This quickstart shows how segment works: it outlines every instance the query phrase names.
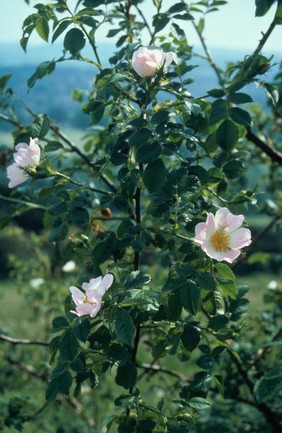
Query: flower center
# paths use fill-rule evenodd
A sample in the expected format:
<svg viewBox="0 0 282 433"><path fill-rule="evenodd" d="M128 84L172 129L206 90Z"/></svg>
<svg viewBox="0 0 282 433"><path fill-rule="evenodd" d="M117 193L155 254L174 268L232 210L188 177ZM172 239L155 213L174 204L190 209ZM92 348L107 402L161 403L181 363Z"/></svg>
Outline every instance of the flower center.
<svg viewBox="0 0 282 433"><path fill-rule="evenodd" d="M230 243L230 237L229 233L223 230L217 229L211 237L210 240L214 249L219 252L225 252L229 250L230 250L229 241Z"/></svg>
<svg viewBox="0 0 282 433"><path fill-rule="evenodd" d="M98 303L96 301L92 302L90 302L87 296L88 295L85 295L85 299L83 300L83 304L88 304L95 305Z"/></svg>

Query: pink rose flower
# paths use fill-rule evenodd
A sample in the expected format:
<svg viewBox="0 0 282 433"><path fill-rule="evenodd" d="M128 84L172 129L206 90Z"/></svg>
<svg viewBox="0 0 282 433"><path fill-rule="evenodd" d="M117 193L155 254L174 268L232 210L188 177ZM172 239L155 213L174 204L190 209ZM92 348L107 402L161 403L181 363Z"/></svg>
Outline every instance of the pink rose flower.
<svg viewBox="0 0 282 433"><path fill-rule="evenodd" d="M90 280L89 283L83 282L82 287L83 291L72 285L69 289L71 293L74 302L76 306L76 311L70 311L80 317L86 315L90 315L91 318L95 317L101 308L102 298L108 288L112 285L113 281L113 274L107 274L102 278L101 276Z"/></svg>
<svg viewBox="0 0 282 433"><path fill-rule="evenodd" d="M175 53L171 52L165 53L160 49L149 49L145 47L141 47L136 51L134 53L132 59L132 66L136 73L141 77L150 77L154 76L161 67L164 67L164 71L174 60L176 62L177 57L176 57Z"/></svg>
<svg viewBox="0 0 282 433"><path fill-rule="evenodd" d="M30 144L23 143L19 143L15 146L16 151L13 156L15 161L14 163L7 167L7 176L10 180L8 187L12 188L28 180L29 176L26 170L28 168L34 168L39 165L40 159L40 148L38 144L38 139L30 139Z"/></svg>
<svg viewBox="0 0 282 433"><path fill-rule="evenodd" d="M226 208L221 208L213 215L212 213L208 213L206 221L196 225L195 230L195 236L194 241L200 245L202 249L208 256L217 260L218 261L225 261L231 263L240 255L240 249L251 244L251 233L249 229L243 228L240 227L244 220L244 215L234 215Z"/></svg>

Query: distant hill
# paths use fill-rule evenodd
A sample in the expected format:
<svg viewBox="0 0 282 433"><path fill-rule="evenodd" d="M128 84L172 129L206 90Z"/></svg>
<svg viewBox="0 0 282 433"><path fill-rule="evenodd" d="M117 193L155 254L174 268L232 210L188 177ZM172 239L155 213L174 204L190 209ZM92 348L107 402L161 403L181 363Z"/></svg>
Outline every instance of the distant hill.
<svg viewBox="0 0 282 433"><path fill-rule="evenodd" d="M58 64L54 73L38 81L32 89L28 91L27 80L34 72L36 67L40 62L60 57L61 53L58 48L46 44L30 48L26 55L18 44L1 44L0 49L0 76L7 73L13 74L9 84L16 92L19 98L36 113L46 113L59 124L66 124L79 129L84 129L88 124L88 117L81 112L79 104L71 100L71 93L74 88L89 90L96 73L95 67L75 61ZM191 72L191 77L195 80L193 84L189 85L188 89L193 95L198 96L204 95L207 90L217 86L216 77L205 60L195 59L191 63L200 65ZM224 66L225 62L230 61L243 60L245 52L216 49L213 54L218 66ZM251 85L247 90L253 97L256 102L264 103L265 99L263 90ZM110 44L106 44L101 51L103 60L104 65L115 49ZM86 52L85 56L91 56L91 52ZM6 125L1 125L2 130ZM24 115L24 109L21 114Z"/></svg>

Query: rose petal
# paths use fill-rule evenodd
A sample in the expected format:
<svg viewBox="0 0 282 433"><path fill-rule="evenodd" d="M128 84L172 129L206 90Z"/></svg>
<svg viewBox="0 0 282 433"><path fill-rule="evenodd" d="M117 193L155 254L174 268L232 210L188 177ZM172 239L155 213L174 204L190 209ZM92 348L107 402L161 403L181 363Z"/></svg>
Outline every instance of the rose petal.
<svg viewBox="0 0 282 433"><path fill-rule="evenodd" d="M217 228L218 226L222 226L224 227L228 225L227 222L228 219L230 215L230 211L226 208L224 207L219 209L218 209L216 213L215 214L215 221Z"/></svg>
<svg viewBox="0 0 282 433"><path fill-rule="evenodd" d="M89 303L94 304L101 303L102 299L102 298L101 294L97 291L96 290L94 291L90 291L88 297L88 299Z"/></svg>
<svg viewBox="0 0 282 433"><path fill-rule="evenodd" d="M101 307L101 303L99 304L95 304L97 305L91 306L93 307L90 313L90 317L94 318L97 314L99 311Z"/></svg>
<svg viewBox="0 0 282 433"><path fill-rule="evenodd" d="M90 315L93 310L93 305L88 303L84 303L76 306L76 311L78 316Z"/></svg>
<svg viewBox="0 0 282 433"><path fill-rule="evenodd" d="M83 304L83 303L86 298L84 294L81 290L74 286L71 286L69 289L71 293L72 297L73 300L76 305Z"/></svg>
<svg viewBox="0 0 282 433"><path fill-rule="evenodd" d="M234 259L238 257L240 253L240 250L235 250L237 251L232 250L226 251L217 251L213 248L211 244L207 242L208 243L204 243L201 247L206 254L210 257L218 261L225 261L229 263L232 263Z"/></svg>
<svg viewBox="0 0 282 433"><path fill-rule="evenodd" d="M29 177L29 175L15 163L13 163L13 164L7 167L7 176L10 180L9 184L8 182L8 187L11 188L12 188L19 185L20 184L25 182Z"/></svg>
<svg viewBox="0 0 282 433"><path fill-rule="evenodd" d="M87 293L93 290L97 290L102 280L102 278L100 275L99 277L92 279L87 284L86 282L82 284L82 287Z"/></svg>
<svg viewBox="0 0 282 433"><path fill-rule="evenodd" d="M195 236L194 241L200 244L203 242L206 237L206 232L207 226L206 222L200 222L202 223L198 223L195 227L195 232L196 238Z"/></svg>
<svg viewBox="0 0 282 433"><path fill-rule="evenodd" d="M107 289L112 285L114 278L112 274L106 274L103 278L101 284L100 289L101 287L101 289L100 293L103 294L104 294ZM102 290L103 293L101 293Z"/></svg>
<svg viewBox="0 0 282 433"><path fill-rule="evenodd" d="M233 249L240 249L249 245L250 245L251 241L251 233L249 229L243 228L239 228L231 233L230 236L230 247Z"/></svg>

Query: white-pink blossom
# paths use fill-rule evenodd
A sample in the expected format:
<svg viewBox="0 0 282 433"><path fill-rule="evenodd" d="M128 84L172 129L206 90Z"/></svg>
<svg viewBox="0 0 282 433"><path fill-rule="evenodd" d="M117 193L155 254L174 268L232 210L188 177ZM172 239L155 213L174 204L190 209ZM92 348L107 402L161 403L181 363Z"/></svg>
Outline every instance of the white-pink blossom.
<svg viewBox="0 0 282 433"><path fill-rule="evenodd" d="M34 168L38 166L40 161L40 148L38 144L38 139L30 139L30 144L22 143L18 143L15 148L14 158L15 162L7 167L7 176L10 180L8 187L12 188L28 180L29 176L27 172L27 168Z"/></svg>
<svg viewBox="0 0 282 433"><path fill-rule="evenodd" d="M145 47L141 47L136 51L134 53L132 59L132 67L140 77L153 77L162 66L166 72L167 65L168 66L173 62L171 61L177 62L177 58L175 53L171 52L166 53L161 49L149 49Z"/></svg>
<svg viewBox="0 0 282 433"><path fill-rule="evenodd" d="M102 302L102 298L106 291L112 284L114 279L112 274L107 274L103 277L101 276L90 280L89 283L84 282L82 285L82 290L72 285L69 289L71 293L74 302L76 306L76 311L70 311L80 317L86 315L90 315L92 318L96 316L99 311L101 307Z"/></svg>
<svg viewBox="0 0 282 433"><path fill-rule="evenodd" d="M217 260L218 261L224 261L231 263L239 256L242 248L251 244L251 233L249 229L241 228L244 219L244 215L234 215L226 208L221 208L213 215L212 213L208 213L206 221L196 225L195 230L195 236L194 241L200 245L202 249L208 256Z"/></svg>

